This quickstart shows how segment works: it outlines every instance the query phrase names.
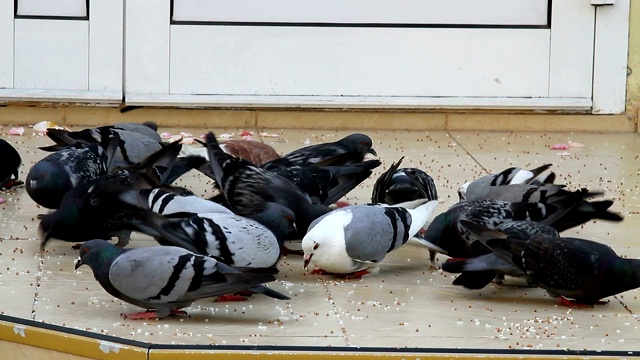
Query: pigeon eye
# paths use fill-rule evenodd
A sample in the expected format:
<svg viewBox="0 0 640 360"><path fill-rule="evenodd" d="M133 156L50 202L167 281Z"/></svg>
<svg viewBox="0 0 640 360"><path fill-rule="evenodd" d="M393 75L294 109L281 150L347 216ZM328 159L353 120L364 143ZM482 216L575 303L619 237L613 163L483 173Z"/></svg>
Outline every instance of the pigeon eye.
<svg viewBox="0 0 640 360"><path fill-rule="evenodd" d="M86 248L83 248L82 251L85 255L86 254L90 251Z"/></svg>
<svg viewBox="0 0 640 360"><path fill-rule="evenodd" d="M285 215L285 220L289 222L292 222L294 220L292 216L291 215L287 215L286 217Z"/></svg>
<svg viewBox="0 0 640 360"><path fill-rule="evenodd" d="M319 246L318 242L317 244L316 242L313 247L313 250L317 250Z"/></svg>

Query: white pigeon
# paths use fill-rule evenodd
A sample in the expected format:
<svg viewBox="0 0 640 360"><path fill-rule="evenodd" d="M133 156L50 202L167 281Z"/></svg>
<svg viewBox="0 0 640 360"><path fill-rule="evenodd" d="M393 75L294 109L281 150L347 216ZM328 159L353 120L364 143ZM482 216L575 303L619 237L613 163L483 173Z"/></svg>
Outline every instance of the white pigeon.
<svg viewBox="0 0 640 360"><path fill-rule="evenodd" d="M374 273L378 271L377 263L383 260L386 254L398 248L415 235L427 223L438 204L437 200L422 199L393 206L378 204L349 206L335 210L315 220L302 240L302 248L304 252L304 265L306 269L311 262L317 268L312 272L319 273L342 274L348 277L360 277L369 273Z"/></svg>

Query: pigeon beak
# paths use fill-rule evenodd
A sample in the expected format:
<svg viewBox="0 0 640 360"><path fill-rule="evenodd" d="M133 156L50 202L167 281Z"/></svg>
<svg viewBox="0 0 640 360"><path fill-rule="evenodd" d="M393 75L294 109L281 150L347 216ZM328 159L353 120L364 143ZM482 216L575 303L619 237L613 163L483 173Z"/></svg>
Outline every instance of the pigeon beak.
<svg viewBox="0 0 640 360"><path fill-rule="evenodd" d="M84 264L81 258L79 256L75 263L75 270L77 271L80 266L84 265Z"/></svg>
<svg viewBox="0 0 640 360"><path fill-rule="evenodd" d="M368 152L375 156L377 156L377 152L372 148L370 148Z"/></svg>
<svg viewBox="0 0 640 360"><path fill-rule="evenodd" d="M308 269L308 266L311 260L313 254L306 255L306 253L303 258L304 260L304 268L305 270Z"/></svg>

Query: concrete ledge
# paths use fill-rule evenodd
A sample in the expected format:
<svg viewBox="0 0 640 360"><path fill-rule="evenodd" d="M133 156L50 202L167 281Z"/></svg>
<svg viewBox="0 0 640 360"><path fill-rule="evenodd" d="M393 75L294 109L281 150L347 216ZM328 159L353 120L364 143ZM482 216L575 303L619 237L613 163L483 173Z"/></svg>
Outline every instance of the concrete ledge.
<svg viewBox="0 0 640 360"><path fill-rule="evenodd" d="M613 359L638 356L636 352L620 351L557 350L504 350L482 349L452 349L349 347L262 346L170 345L160 345L127 340L82 330L66 328L8 316L0 314L0 351L3 355L1 359L66 359L70 360L93 359L122 359L167 360L188 358L193 359L284 359L288 360L303 359L331 359L356 358L362 360L405 359L505 359L538 358L550 360L555 359Z"/></svg>
<svg viewBox="0 0 640 360"><path fill-rule="evenodd" d="M43 120L53 121L65 126L97 126L127 121L132 122L155 121L162 127L203 127L259 129L340 129L474 131L535 131L558 132L638 132L637 120L627 115L601 115L537 113L506 113L498 111L456 112L436 112L424 110L409 111L345 110L242 109L189 109L148 107L142 108L122 108L87 106L65 106L49 104L25 105L0 106L0 125L31 125Z"/></svg>

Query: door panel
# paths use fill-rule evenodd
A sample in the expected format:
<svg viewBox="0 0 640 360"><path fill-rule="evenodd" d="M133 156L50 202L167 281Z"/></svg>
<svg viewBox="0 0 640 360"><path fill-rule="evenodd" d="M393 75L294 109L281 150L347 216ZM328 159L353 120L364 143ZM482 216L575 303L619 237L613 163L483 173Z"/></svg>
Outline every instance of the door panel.
<svg viewBox="0 0 640 360"><path fill-rule="evenodd" d="M84 90L88 90L88 23L84 21L64 21L24 19L15 19L15 89Z"/></svg>
<svg viewBox="0 0 640 360"><path fill-rule="evenodd" d="M252 22L271 23L286 22L290 23L377 24L445 24L484 25L548 25L548 0L411 0L268 0L173 0L172 21L185 22Z"/></svg>
<svg viewBox="0 0 640 360"><path fill-rule="evenodd" d="M438 96L548 97L549 29L514 29L507 31L499 29L382 28L304 27L293 30L288 27L253 27L191 26L171 25L170 93L174 94L294 95L313 96Z"/></svg>

